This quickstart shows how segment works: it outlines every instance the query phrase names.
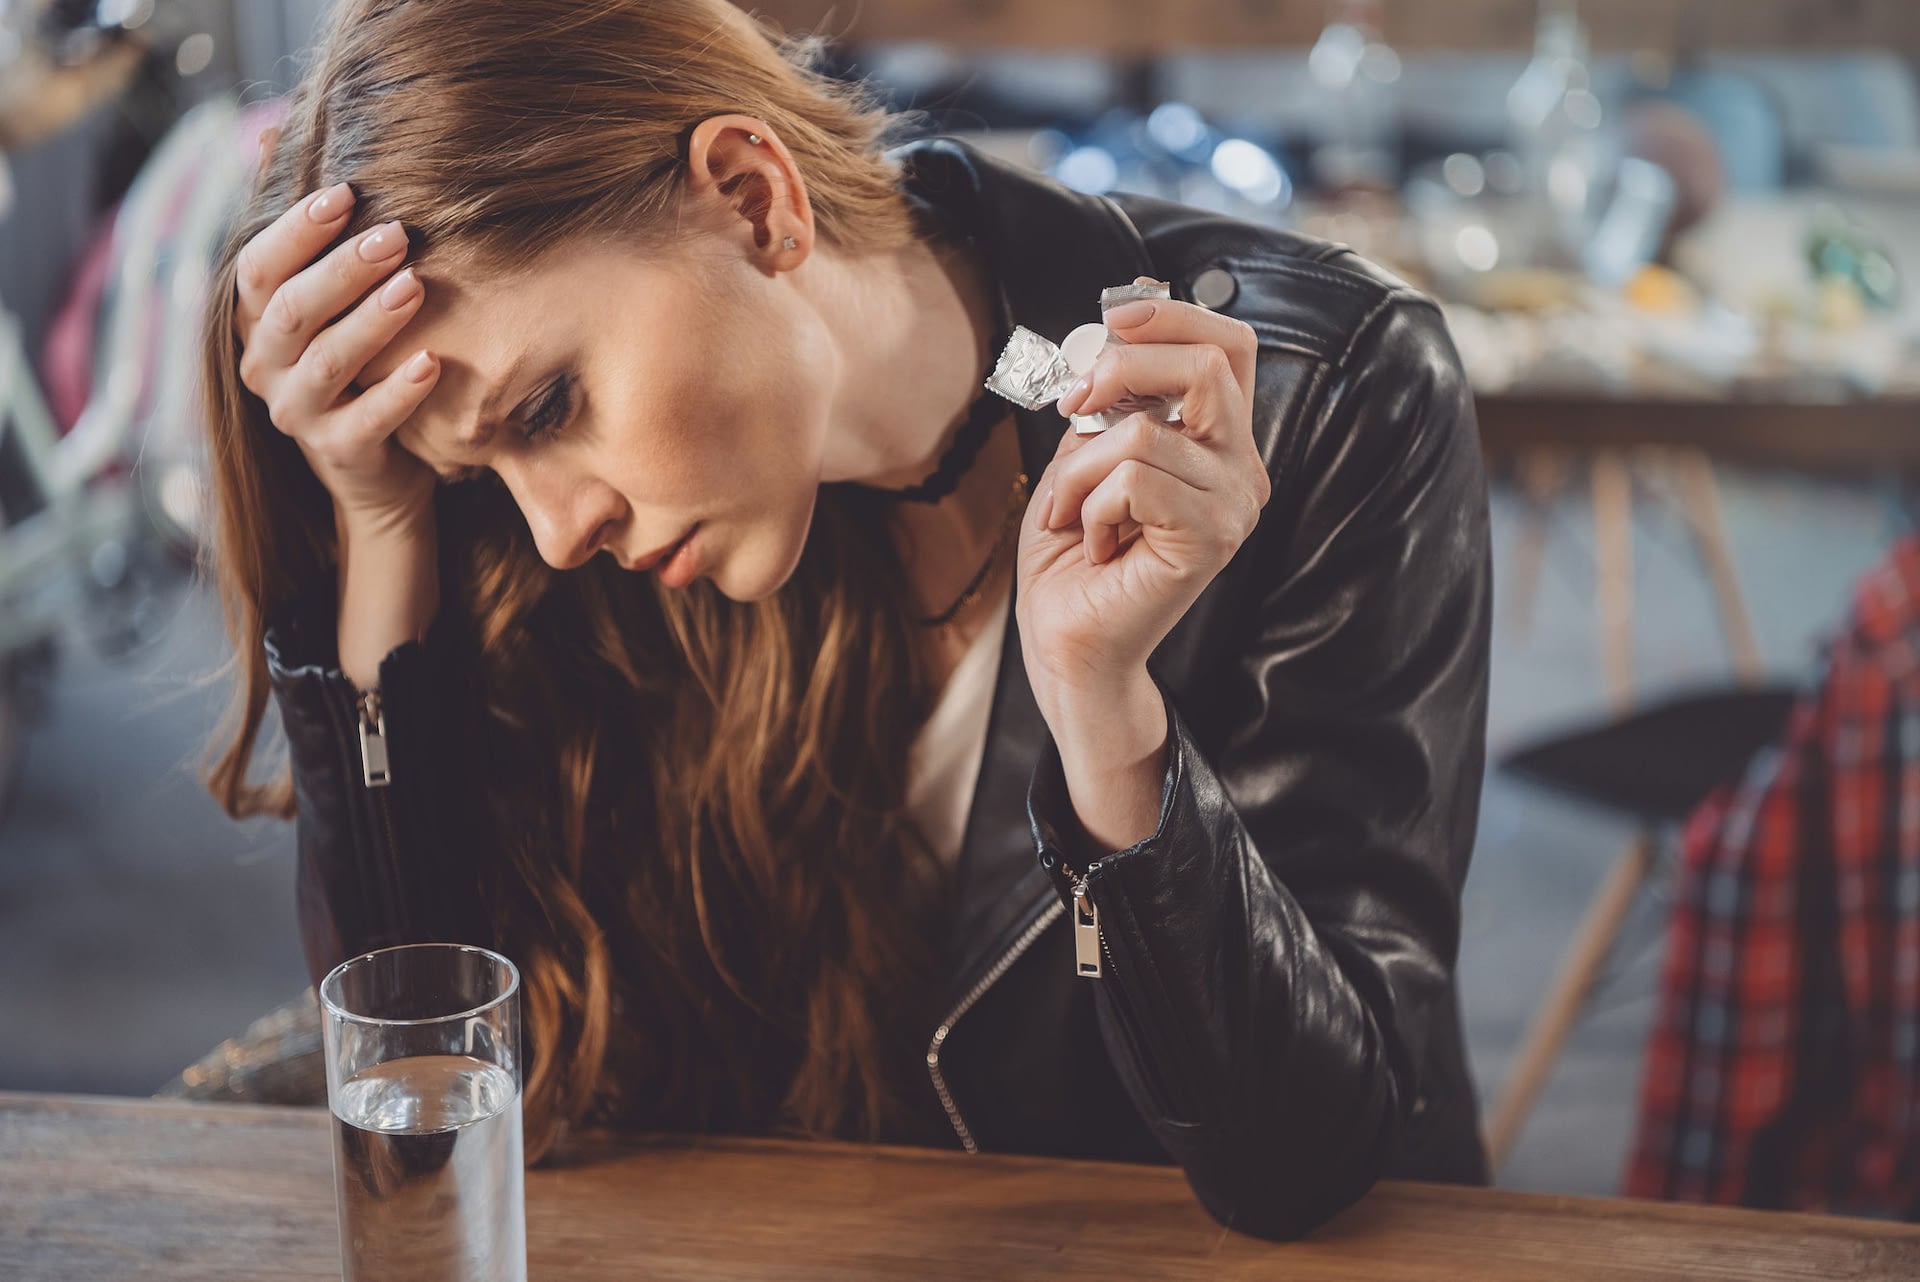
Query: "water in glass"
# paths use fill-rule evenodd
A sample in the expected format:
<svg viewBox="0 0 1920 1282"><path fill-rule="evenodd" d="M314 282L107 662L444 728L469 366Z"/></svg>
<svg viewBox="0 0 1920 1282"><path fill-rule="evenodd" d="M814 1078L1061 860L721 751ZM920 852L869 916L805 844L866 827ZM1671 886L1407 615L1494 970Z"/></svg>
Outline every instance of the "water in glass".
<svg viewBox="0 0 1920 1282"><path fill-rule="evenodd" d="M343 1084L333 1105L334 1158L345 1282L404 1279L414 1282L525 1282L521 1101L513 1075L490 1063L460 1055L426 1055L391 1060L366 1069Z"/></svg>

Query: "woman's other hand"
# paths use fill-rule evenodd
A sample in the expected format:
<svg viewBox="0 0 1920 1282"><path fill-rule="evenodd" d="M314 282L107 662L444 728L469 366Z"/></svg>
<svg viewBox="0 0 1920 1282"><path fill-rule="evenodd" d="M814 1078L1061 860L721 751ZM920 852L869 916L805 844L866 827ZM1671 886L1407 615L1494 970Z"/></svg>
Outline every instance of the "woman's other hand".
<svg viewBox="0 0 1920 1282"><path fill-rule="evenodd" d="M386 346L418 311L425 291L412 269L397 271L406 256L407 240L398 222L378 226L316 258L345 224L354 202L350 186L342 183L303 198L245 245L238 258L234 327L243 347L238 370L243 384L265 402L273 425L298 443L309 465L335 501L337 518L348 528L391 529L431 520L435 478L431 468L396 444L391 434L428 396L439 374L438 362L422 350L374 386L358 391L353 382L367 361Z"/></svg>
<svg viewBox="0 0 1920 1282"><path fill-rule="evenodd" d="M1161 694L1146 669L1146 659L1253 531L1272 488L1251 429L1257 338L1245 323L1178 301L1153 300L1116 307L1102 319L1127 342L1104 350L1086 379L1057 404L1062 414L1099 412L1128 396L1183 397L1182 423L1173 426L1143 413L1131 415L1115 428L1089 437L1068 430L1038 485L1021 537L1017 610L1023 656L1035 699L1055 739L1087 858L1132 846L1156 831L1169 726Z"/></svg>

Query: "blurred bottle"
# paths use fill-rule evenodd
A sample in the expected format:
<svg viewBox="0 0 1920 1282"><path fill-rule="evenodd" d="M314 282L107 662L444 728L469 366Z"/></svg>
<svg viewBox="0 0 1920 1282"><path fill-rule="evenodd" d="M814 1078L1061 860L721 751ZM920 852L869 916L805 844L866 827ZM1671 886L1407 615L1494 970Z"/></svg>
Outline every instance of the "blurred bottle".
<svg viewBox="0 0 1920 1282"><path fill-rule="evenodd" d="M1509 148L1522 164L1524 189L1542 224L1542 245L1556 248L1548 265L1571 265L1578 261L1590 227L1595 190L1607 166L1602 104L1592 89L1587 33L1579 20L1575 0L1540 0L1535 50L1532 59L1508 93Z"/></svg>
<svg viewBox="0 0 1920 1282"><path fill-rule="evenodd" d="M1399 182L1401 145L1397 87L1403 70L1399 56L1384 39L1384 0L1329 0L1329 20L1309 56L1309 74L1322 89L1325 114L1311 164L1315 181L1332 192L1364 187L1392 191Z"/></svg>

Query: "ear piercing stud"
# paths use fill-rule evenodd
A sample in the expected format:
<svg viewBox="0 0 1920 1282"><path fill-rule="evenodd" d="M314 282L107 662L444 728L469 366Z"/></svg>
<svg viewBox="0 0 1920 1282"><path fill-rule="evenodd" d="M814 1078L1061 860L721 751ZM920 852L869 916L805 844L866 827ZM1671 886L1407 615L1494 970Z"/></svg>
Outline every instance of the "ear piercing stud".
<svg viewBox="0 0 1920 1282"><path fill-rule="evenodd" d="M761 136L756 133L749 133L748 137L750 144L757 145L761 144L762 140Z"/></svg>
<svg viewBox="0 0 1920 1282"><path fill-rule="evenodd" d="M791 236L784 237L783 247L788 250L792 250L797 248L797 242L795 238Z"/></svg>

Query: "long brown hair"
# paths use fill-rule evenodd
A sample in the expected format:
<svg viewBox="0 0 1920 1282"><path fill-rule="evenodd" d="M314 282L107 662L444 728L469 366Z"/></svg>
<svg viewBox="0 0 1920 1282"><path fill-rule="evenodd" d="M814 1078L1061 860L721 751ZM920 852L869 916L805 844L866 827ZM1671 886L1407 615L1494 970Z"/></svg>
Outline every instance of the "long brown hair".
<svg viewBox="0 0 1920 1282"><path fill-rule="evenodd" d="M876 1136L897 1116L934 969L925 906L938 897L938 865L902 814L906 749L930 697L883 502L856 487L824 486L799 570L777 594L746 606L701 582L678 594L604 562L557 574L542 562L504 487L484 481L440 491L443 615L458 623L482 703L471 790L491 805L498 846L473 852L496 943L520 963L532 1064L524 1090L530 1160L582 1118ZM898 123L856 88L814 71L810 42L788 42L722 0L341 0L290 103L281 135L220 261L202 345L218 513L214 560L240 677L207 783L230 814L294 814L290 778L252 779L270 689L263 650L267 619L336 571L331 499L240 378L232 315L237 250L305 192L346 179L359 197L343 239L397 217L412 235L417 263L511 272L537 247L603 234L670 252L688 130L709 115L746 112L774 127L805 176L820 241L847 250L894 248L921 234L883 150Z"/></svg>

